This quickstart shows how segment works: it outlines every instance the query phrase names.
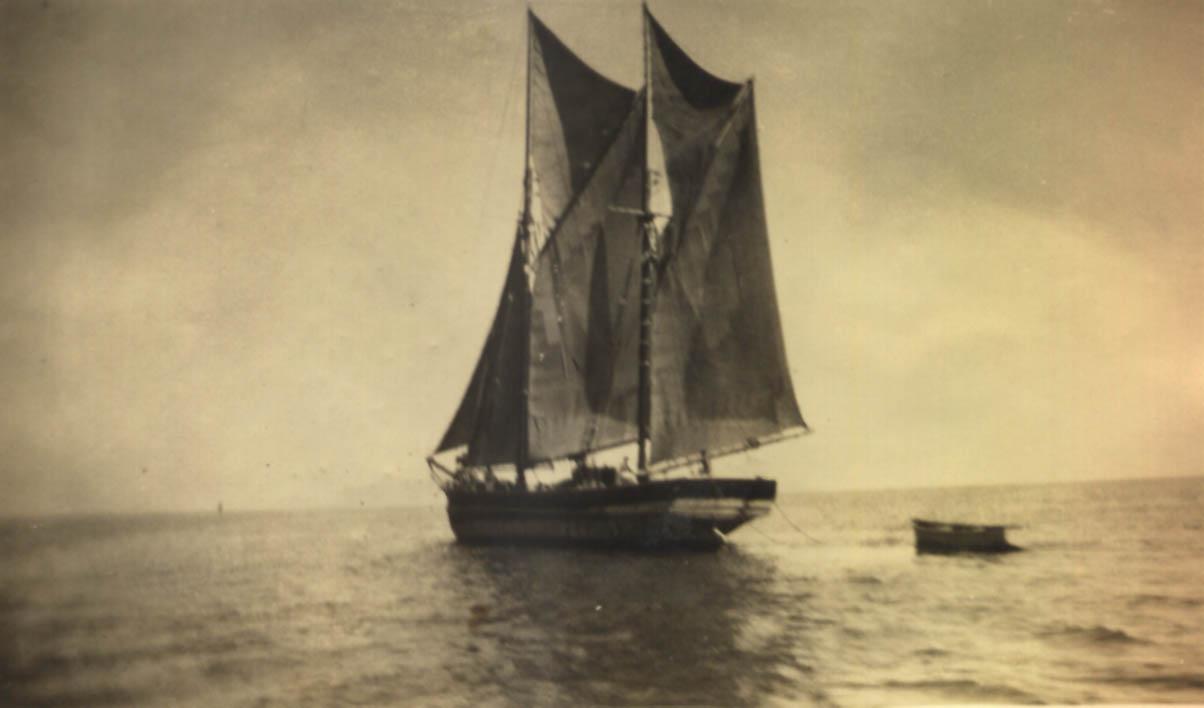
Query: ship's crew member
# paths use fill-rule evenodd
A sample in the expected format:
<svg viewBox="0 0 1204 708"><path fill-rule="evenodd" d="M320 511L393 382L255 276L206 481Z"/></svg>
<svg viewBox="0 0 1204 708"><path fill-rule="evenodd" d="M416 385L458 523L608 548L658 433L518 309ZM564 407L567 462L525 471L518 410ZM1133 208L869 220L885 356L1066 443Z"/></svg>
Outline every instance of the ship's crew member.
<svg viewBox="0 0 1204 708"><path fill-rule="evenodd" d="M568 456L574 463L574 467L572 473L572 479L575 484L583 487L588 486L592 479L591 471L586 460L587 454L584 452L575 455Z"/></svg>
<svg viewBox="0 0 1204 708"><path fill-rule="evenodd" d="M466 464L468 455L464 453L455 458L456 467L454 472L452 473L453 485L468 487L471 481L471 474Z"/></svg>
<svg viewBox="0 0 1204 708"><path fill-rule="evenodd" d="M467 452L455 458L456 468L451 474L453 487L472 488L474 480L471 469L467 465Z"/></svg>
<svg viewBox="0 0 1204 708"><path fill-rule="evenodd" d="M621 484L632 484L636 483L636 475L630 466L628 458L624 457L621 465L619 469L619 479Z"/></svg>

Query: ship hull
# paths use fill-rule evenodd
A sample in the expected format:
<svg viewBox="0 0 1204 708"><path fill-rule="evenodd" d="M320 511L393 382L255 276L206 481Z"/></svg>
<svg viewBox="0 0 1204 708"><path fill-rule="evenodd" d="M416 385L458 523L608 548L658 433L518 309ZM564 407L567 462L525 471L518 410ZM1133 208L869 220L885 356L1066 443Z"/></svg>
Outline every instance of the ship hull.
<svg viewBox="0 0 1204 708"><path fill-rule="evenodd" d="M680 549L713 550L723 545L726 536L744 524L768 513L776 495L776 481L761 479L682 479L650 482L638 485L580 489L555 489L531 492L468 490L447 490L449 519L456 540L466 545L528 545L661 550Z"/></svg>

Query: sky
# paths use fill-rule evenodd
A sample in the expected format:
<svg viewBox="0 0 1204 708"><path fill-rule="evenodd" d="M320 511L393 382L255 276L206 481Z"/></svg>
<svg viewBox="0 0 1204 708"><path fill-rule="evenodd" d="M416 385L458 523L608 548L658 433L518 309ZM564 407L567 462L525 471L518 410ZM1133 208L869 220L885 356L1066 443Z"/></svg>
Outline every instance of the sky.
<svg viewBox="0 0 1204 708"><path fill-rule="evenodd" d="M525 5L514 1L113 0L84 2L10 0L0 10L0 515L226 509L438 503L424 464L465 390L499 294L521 195ZM679 43L714 74L737 81L755 75L765 197L787 353L810 436L715 463L719 474L771 474L785 493L838 488L1019 483L1204 474L1204 139L1204 3L1100 0L728 1L653 0L649 7ZM642 80L638 2L535 1L530 6L588 63L629 87Z"/></svg>

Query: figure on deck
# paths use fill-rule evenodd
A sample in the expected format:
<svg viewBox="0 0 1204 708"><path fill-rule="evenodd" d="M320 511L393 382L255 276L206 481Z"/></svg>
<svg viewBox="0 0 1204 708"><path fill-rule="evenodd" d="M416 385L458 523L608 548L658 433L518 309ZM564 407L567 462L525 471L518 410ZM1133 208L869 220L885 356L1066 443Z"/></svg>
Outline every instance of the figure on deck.
<svg viewBox="0 0 1204 708"><path fill-rule="evenodd" d="M637 476L630 466L628 457L624 457L621 465L618 471L618 480L620 484L636 484L638 481Z"/></svg>

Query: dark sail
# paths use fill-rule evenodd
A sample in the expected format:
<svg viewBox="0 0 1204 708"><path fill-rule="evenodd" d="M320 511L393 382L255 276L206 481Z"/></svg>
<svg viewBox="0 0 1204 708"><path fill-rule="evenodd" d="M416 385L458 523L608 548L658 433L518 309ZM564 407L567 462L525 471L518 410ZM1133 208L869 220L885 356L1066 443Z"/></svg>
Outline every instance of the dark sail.
<svg viewBox="0 0 1204 708"><path fill-rule="evenodd" d="M639 224L633 213L640 203L642 162L643 110L633 98L626 121L587 184L572 203L539 257L534 283L530 372L530 447L532 460L548 459L629 442L635 439L636 382L638 323Z"/></svg>
<svg viewBox="0 0 1204 708"><path fill-rule="evenodd" d="M634 394L623 393L628 369L617 360L634 325L622 302L627 295L625 275L639 254L635 218L609 209L620 202L638 207L638 180L642 154L637 152L642 125L634 92L604 78L574 55L539 19L529 12L528 119L528 220L518 235L504 291L484 347L464 397L437 451L468 445L467 463L475 465L537 461L622 442L633 437L628 421L634 417ZM528 400L522 396L524 366L528 368ZM520 442L525 426L528 443L525 450Z"/></svg>
<svg viewBox="0 0 1204 708"><path fill-rule="evenodd" d="M503 290L492 325L465 394L436 451L441 451L468 445L468 462L475 465L514 462L519 454L520 419L516 413L521 402L521 378L513 374L522 366L525 323L521 309L526 285L523 266L524 258L520 239L516 237Z"/></svg>
<svg viewBox="0 0 1204 708"><path fill-rule="evenodd" d="M547 233L554 229L577 194L582 191L631 110L634 92L603 77L573 54L534 14L529 12L528 121L528 163L533 173L538 193L532 217L540 233L537 239L541 247Z"/></svg>
<svg viewBox="0 0 1204 708"><path fill-rule="evenodd" d="M653 118L662 143L674 214L660 242L661 260L653 322L651 433L653 463L720 449L756 444L759 439L805 425L796 402L784 348L773 279L761 184L752 83L736 84L718 79L702 69L679 48L652 17L647 14Z"/></svg>

